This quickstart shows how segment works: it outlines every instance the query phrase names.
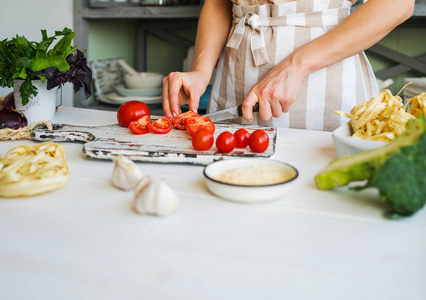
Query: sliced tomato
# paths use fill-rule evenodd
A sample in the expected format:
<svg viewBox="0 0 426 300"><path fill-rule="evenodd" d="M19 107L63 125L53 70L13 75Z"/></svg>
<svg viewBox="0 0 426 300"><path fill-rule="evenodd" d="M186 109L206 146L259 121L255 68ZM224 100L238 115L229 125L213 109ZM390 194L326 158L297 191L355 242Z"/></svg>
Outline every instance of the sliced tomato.
<svg viewBox="0 0 426 300"><path fill-rule="evenodd" d="M128 127L130 123L131 122L140 118L146 115L150 116L150 111L148 105L142 102L138 101L130 101L121 105L117 111L117 119L120 125L125 126L123 127Z"/></svg>
<svg viewBox="0 0 426 300"><path fill-rule="evenodd" d="M164 134L170 132L172 128L172 122L168 117L164 116L159 119L154 121L154 123L149 123L148 126L149 131L159 134Z"/></svg>
<svg viewBox="0 0 426 300"><path fill-rule="evenodd" d="M149 132L148 126L152 123L150 116L146 115L134 121L130 122L130 123L128 127L133 133L138 134L144 134Z"/></svg>
<svg viewBox="0 0 426 300"><path fill-rule="evenodd" d="M215 131L215 126L214 124L208 117L204 116L199 116L197 117L189 117L185 119L185 123L186 129L189 135L193 136L195 132L201 129L205 129L212 133L212 135Z"/></svg>
<svg viewBox="0 0 426 300"><path fill-rule="evenodd" d="M172 119L172 123L175 128L181 130L186 130L186 126L185 125L184 120L189 117L194 117L199 116L199 114L195 112L191 111L189 111L178 115Z"/></svg>

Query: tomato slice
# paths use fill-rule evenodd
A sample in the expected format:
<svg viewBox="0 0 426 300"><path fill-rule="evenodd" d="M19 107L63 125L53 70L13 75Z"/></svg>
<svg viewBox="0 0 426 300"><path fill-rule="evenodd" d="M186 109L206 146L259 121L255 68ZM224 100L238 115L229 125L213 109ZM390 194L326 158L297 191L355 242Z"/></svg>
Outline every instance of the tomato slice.
<svg viewBox="0 0 426 300"><path fill-rule="evenodd" d="M188 111L184 113L178 115L172 119L172 123L175 128L181 130L186 130L186 126L185 125L184 120L189 117L194 117L199 116L199 114L195 112L191 111Z"/></svg>
<svg viewBox="0 0 426 300"><path fill-rule="evenodd" d="M133 133L138 134L144 134L149 132L148 126L152 123L150 116L146 115L134 121L130 122L130 123L128 127Z"/></svg>
<svg viewBox="0 0 426 300"><path fill-rule="evenodd" d="M163 134L168 133L172 128L172 122L168 117L164 116L159 119L154 121L154 123L149 123L148 126L149 131L154 132L152 133Z"/></svg>
<svg viewBox="0 0 426 300"><path fill-rule="evenodd" d="M212 133L212 135L215 131L215 126L214 124L208 117L204 116L200 116L196 117L189 117L184 120L187 132L192 137L196 131L200 130L201 129L205 129Z"/></svg>

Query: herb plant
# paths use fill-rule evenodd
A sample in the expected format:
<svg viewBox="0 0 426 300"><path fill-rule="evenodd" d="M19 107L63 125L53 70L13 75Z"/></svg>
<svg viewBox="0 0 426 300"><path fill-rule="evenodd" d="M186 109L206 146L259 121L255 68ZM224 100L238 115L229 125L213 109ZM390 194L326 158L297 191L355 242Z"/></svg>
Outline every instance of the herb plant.
<svg viewBox="0 0 426 300"><path fill-rule="evenodd" d="M5 87L13 87L13 81L16 79L23 79L24 81L20 89L23 105L27 104L30 97L37 95L37 89L32 85L31 80L36 79L47 80L47 88L51 89L69 82L74 84L74 92L78 91L83 87L87 99L91 94L91 84L92 74L83 52L72 46L72 41L76 35L70 28L65 28L61 31L56 31L54 36L48 37L46 30L41 30L42 38L41 42L28 41L25 37L16 35L13 39L5 39L0 42L0 86ZM57 38L61 39L51 48L52 44Z"/></svg>

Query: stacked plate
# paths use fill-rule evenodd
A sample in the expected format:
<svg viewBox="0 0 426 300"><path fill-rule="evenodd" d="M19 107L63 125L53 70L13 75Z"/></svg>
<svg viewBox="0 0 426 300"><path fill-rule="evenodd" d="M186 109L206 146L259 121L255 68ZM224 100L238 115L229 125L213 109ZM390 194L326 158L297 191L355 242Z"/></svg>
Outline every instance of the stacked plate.
<svg viewBox="0 0 426 300"><path fill-rule="evenodd" d="M152 89L129 89L121 85L116 87L116 92L106 95L106 97L102 97L101 101L105 103L112 104L122 104L126 102L135 100L137 101L141 101L147 104L154 104L161 103L162 97L162 88Z"/></svg>

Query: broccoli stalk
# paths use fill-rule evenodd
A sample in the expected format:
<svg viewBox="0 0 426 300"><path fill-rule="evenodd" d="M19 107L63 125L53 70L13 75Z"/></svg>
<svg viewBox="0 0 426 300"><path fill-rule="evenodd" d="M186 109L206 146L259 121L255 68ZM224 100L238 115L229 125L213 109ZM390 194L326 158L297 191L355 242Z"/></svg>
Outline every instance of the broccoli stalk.
<svg viewBox="0 0 426 300"><path fill-rule="evenodd" d="M423 116L418 118L410 120L407 123L405 132L386 145L380 148L362 152L355 155L347 155L331 162L315 176L315 180L318 187L324 190L344 186L353 181L360 181L367 180L366 185L362 188L375 187L379 189L381 199L389 204L392 210L387 216L394 218L411 215L424 206L426 198L426 121Z"/></svg>

